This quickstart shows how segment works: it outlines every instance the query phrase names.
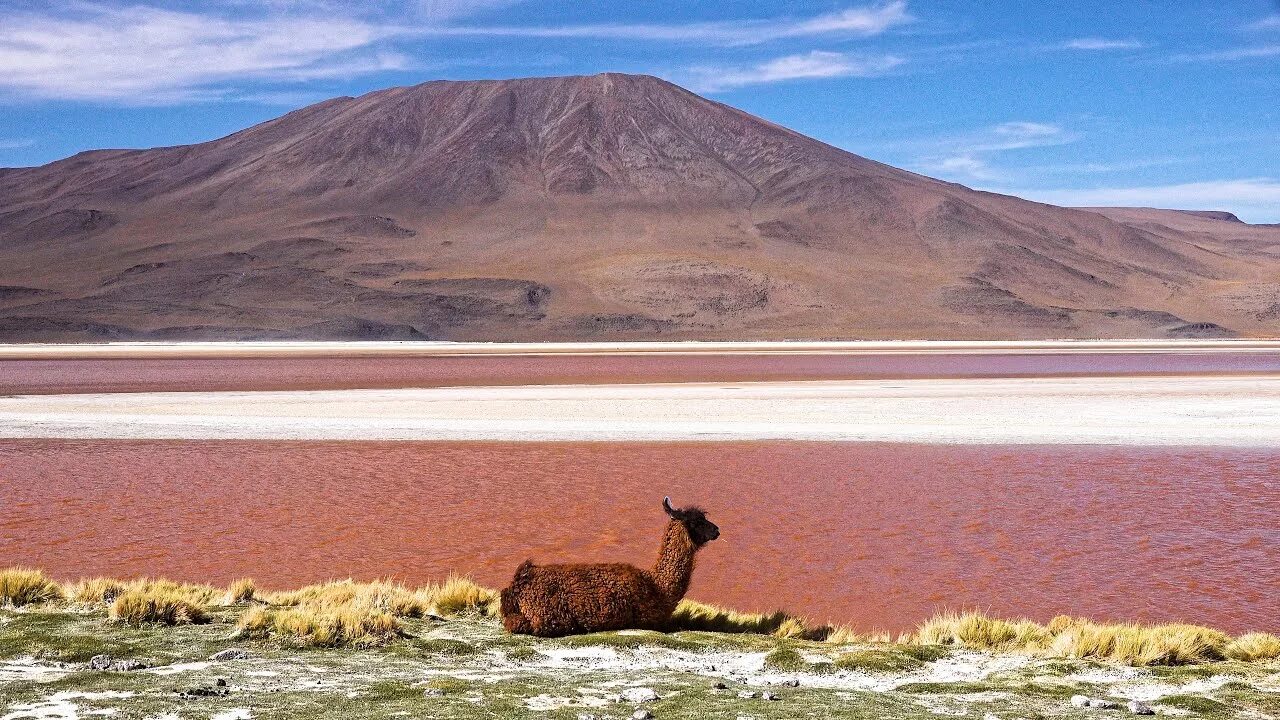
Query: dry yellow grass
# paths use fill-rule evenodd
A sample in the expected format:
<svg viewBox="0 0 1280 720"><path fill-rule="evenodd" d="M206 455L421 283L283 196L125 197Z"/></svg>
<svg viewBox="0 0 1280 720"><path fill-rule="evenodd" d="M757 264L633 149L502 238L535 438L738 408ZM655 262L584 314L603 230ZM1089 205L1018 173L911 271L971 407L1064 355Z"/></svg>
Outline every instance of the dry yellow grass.
<svg viewBox="0 0 1280 720"><path fill-rule="evenodd" d="M63 598L63 592L57 583L47 577L40 570L20 567L0 568L0 604L7 604L17 606L47 602Z"/></svg>
<svg viewBox="0 0 1280 720"><path fill-rule="evenodd" d="M241 630L250 637L276 637L307 645L367 647L386 643L402 634L398 618L465 615L495 616L498 609L498 593L459 575L415 589L387 579L364 583L348 579L317 584L286 592L260 593L251 579L237 580L224 590L201 584L180 583L162 579L87 578L62 588L38 570L25 568L0 569L0 603L22 605L67 599L74 603L107 605L111 619L134 624L151 623L177 624L207 621L209 606L264 602L270 606L249 608L240 619ZM994 618L977 612L943 613L921 624L915 633L897 636L899 645L942 645L1001 651L1029 652L1047 656L1101 659L1137 665L1175 665L1223 660L1262 661L1280 659L1280 636L1254 632L1234 638L1210 628L1184 624L1144 625L1099 623L1061 615L1043 625L1032 621ZM886 633L862 634L847 627L810 624L785 612L746 613L685 599L672 616L671 629L760 634L841 644L893 642Z"/></svg>
<svg viewBox="0 0 1280 720"><path fill-rule="evenodd" d="M921 625L913 640L918 643L962 646L979 649L1032 652L1049 656L1104 659L1136 665L1173 665L1222 660L1232 639L1224 633L1208 628L1185 624L1144 626L1132 624L1103 624L1066 616L1055 617L1047 626L1026 620L1009 621L990 617L974 612L941 614Z"/></svg>
<svg viewBox="0 0 1280 720"><path fill-rule="evenodd" d="M109 617L113 620L133 625L152 623L168 625L175 625L207 622L210 618L203 604L192 601L189 595L170 588L153 587L149 589L129 589L114 599L109 608Z"/></svg>
<svg viewBox="0 0 1280 720"><path fill-rule="evenodd" d="M421 590L434 614L445 616L451 616L465 614L476 614L486 616L496 616L498 612L499 593L492 589L481 586L464 576L450 575L444 582L429 585Z"/></svg>
<svg viewBox="0 0 1280 720"><path fill-rule="evenodd" d="M1259 661L1276 659L1280 658L1280 637L1269 633L1254 632L1240 636L1228 643L1224 650L1225 656L1231 659L1246 661Z"/></svg>
<svg viewBox="0 0 1280 720"><path fill-rule="evenodd" d="M421 591L411 590L400 584L388 581L375 581L362 584L348 579L307 586L296 590L268 594L265 598L269 604L288 607L305 607L315 610L338 610L355 608L388 613L397 617L421 617L429 612L429 602Z"/></svg>
<svg viewBox="0 0 1280 720"><path fill-rule="evenodd" d="M79 580L69 586L67 595L74 602L85 604L101 604L110 605L119 597L126 593L131 592L178 597L193 605L205 606L215 604L223 599L224 593L213 586L201 584L181 583L165 579L142 578L126 580L99 577Z"/></svg>
<svg viewBox="0 0 1280 720"><path fill-rule="evenodd" d="M256 584L252 578L241 578L234 581L229 585L224 599L224 603L230 605L247 603L255 600L256 590Z"/></svg>
<svg viewBox="0 0 1280 720"><path fill-rule="evenodd" d="M842 644L876 642L887 642L891 639L885 633L862 633L845 626L811 625L805 620L782 611L767 613L746 613L693 600L685 599L680 602L672 616L671 630L695 630L715 632L766 634L781 638L793 638L828 642L832 644Z"/></svg>
<svg viewBox="0 0 1280 720"><path fill-rule="evenodd" d="M916 634L916 641L921 644L938 645L951 645L987 649L1039 649L1048 643L1052 636L1048 629L1031 621L1023 620L1012 621L993 618L974 612L959 613L943 613L932 618L920 626Z"/></svg>
<svg viewBox="0 0 1280 720"><path fill-rule="evenodd" d="M68 598L74 602L84 604L105 604L109 605L120 595L129 589L127 582L111 578L100 577L82 579L70 585L67 591Z"/></svg>
<svg viewBox="0 0 1280 720"><path fill-rule="evenodd" d="M346 647L367 648L386 644L401 635L400 625L394 616L386 612L367 609L299 605L292 607L276 608L258 607L250 609L240 619L238 627L245 636L257 639L274 638L301 645L316 647Z"/></svg>
<svg viewBox="0 0 1280 720"><path fill-rule="evenodd" d="M767 613L746 613L692 600L685 599L678 604L671 618L671 627L675 630L692 630L716 632L765 634L781 637L800 637L806 633L805 622L782 611Z"/></svg>

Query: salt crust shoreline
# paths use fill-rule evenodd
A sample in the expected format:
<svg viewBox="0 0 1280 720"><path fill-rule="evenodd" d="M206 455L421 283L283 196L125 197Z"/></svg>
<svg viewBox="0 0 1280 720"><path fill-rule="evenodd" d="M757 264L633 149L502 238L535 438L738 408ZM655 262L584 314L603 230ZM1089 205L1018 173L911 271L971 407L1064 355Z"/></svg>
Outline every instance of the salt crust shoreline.
<svg viewBox="0 0 1280 720"><path fill-rule="evenodd" d="M1100 377L532 386L318 391L148 393L17 396L0 398L0 438L529 441L802 440L998 444L1095 444L1112 445L1280 447L1280 375L1242 376Z"/></svg>

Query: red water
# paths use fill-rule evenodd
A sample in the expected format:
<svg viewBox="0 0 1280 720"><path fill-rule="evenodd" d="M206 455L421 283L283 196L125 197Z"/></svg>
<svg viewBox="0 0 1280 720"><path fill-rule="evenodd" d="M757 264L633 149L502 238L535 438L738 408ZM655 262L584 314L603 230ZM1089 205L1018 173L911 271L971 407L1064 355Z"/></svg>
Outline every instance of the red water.
<svg viewBox="0 0 1280 720"><path fill-rule="evenodd" d="M264 358L43 360L0 360L0 394L100 392L328 389L530 384L865 379L949 377L989 377L1280 372L1280 353L1142 353L988 354L923 352L879 355L858 354L536 355L516 356Z"/></svg>
<svg viewBox="0 0 1280 720"><path fill-rule="evenodd" d="M40 565L57 576L154 574L219 583L247 574L272 587L294 586L327 578L392 576L415 583L460 570L489 585L502 585L520 560L651 562L662 526L661 497L703 505L724 534L701 555L690 596L740 608L782 607L814 617L850 622L863 629L905 630L940 608L981 608L1000 615L1046 619L1061 612L1103 619L1198 622L1234 631L1280 630L1280 454L1279 450L935 446L833 443L530 443L175 442L0 440L0 565Z"/></svg>

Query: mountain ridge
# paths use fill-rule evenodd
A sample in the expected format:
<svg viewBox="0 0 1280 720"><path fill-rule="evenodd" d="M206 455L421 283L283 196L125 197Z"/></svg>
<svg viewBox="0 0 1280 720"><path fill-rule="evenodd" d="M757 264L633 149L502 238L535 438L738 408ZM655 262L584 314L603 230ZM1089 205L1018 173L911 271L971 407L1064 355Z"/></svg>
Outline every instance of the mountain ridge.
<svg viewBox="0 0 1280 720"><path fill-rule="evenodd" d="M0 284L40 292L0 294L0 338L12 341L120 338L422 338L459 340L1137 337L1275 335L1280 321L1280 231L1229 221L1216 212L1060 208L947 183L869 160L652 77L612 74L514 80L436 81L323 101L209 142L152 149L87 151L40 167L0 170Z"/></svg>

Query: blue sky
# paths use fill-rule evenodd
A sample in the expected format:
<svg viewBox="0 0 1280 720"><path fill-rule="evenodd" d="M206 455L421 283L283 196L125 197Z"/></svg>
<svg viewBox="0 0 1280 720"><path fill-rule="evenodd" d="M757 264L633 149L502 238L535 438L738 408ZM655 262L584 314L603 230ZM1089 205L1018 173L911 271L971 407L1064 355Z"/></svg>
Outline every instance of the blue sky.
<svg viewBox="0 0 1280 720"><path fill-rule="evenodd" d="M89 148L169 145L210 140L323 98L430 80L622 72L655 74L858 154L943 179L1061 204L1113 204L1228 209L1253 222L1280 222L1280 4L1273 0L1082 0L1063 4L972 0L887 0L879 2L659 1L639 3L545 0L383 0L359 5L328 0L76 2L52 3L0 0L0 166L38 165Z"/></svg>

